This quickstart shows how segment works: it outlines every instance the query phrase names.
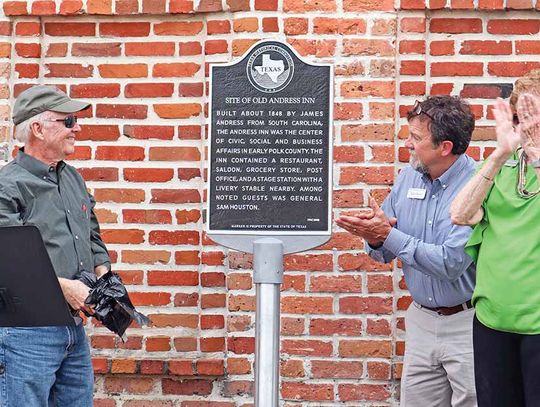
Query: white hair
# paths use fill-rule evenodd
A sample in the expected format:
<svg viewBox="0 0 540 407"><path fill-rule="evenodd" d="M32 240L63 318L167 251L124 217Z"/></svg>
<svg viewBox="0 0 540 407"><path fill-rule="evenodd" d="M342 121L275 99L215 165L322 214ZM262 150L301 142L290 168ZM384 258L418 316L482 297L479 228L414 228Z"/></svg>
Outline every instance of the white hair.
<svg viewBox="0 0 540 407"><path fill-rule="evenodd" d="M32 132L32 127L31 129L32 124L36 122L41 123L45 120L48 115L48 112L43 112L26 120L17 125L16 126L14 134L15 139L20 142L25 143L28 141Z"/></svg>

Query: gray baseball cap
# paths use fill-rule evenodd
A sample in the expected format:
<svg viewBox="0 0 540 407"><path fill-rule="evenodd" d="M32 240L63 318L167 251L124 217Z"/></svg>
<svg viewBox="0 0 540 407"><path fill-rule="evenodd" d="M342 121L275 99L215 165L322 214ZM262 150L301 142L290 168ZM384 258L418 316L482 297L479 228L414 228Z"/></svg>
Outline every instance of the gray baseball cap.
<svg viewBox="0 0 540 407"><path fill-rule="evenodd" d="M91 103L71 99L63 92L51 86L38 85L25 90L16 99L13 110L13 123L17 125L45 111L52 111L62 113L74 113L85 109L89 107Z"/></svg>

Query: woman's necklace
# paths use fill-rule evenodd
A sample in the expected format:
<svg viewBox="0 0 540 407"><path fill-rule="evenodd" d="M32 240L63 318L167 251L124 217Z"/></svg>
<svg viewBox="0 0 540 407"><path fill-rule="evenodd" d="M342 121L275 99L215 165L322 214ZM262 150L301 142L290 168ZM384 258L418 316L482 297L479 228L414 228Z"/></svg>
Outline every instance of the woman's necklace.
<svg viewBox="0 0 540 407"><path fill-rule="evenodd" d="M517 191L520 197L525 199L529 199L535 196L540 193L540 186L535 192L530 192L525 189L526 183L527 163L528 157L524 150L520 149L518 155L519 153L519 167L518 176Z"/></svg>

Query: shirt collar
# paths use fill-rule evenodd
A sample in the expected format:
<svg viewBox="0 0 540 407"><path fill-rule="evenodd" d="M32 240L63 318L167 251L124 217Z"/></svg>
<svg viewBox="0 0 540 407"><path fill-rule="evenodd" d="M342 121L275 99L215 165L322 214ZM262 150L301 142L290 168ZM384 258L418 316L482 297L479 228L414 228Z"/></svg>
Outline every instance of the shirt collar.
<svg viewBox="0 0 540 407"><path fill-rule="evenodd" d="M37 159L30 155L25 153L24 148L18 149L17 155L15 159L16 164L17 164L31 173L37 177L44 179L56 180L56 172L60 173L65 166L65 163L62 161L58 162L56 167L50 166Z"/></svg>
<svg viewBox="0 0 540 407"><path fill-rule="evenodd" d="M454 180L459 180L459 175L466 165L467 161L467 158L465 154L461 154L457 160L438 178L434 181L438 180L443 187L444 188Z"/></svg>

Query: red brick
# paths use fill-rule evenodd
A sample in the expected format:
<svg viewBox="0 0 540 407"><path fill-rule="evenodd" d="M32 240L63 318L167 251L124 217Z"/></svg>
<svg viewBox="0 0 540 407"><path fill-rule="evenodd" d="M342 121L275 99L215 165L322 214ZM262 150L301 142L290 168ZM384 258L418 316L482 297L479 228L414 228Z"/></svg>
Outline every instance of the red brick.
<svg viewBox="0 0 540 407"><path fill-rule="evenodd" d="M277 11L278 9L278 1L276 0L255 0L255 10L266 11Z"/></svg>
<svg viewBox="0 0 540 407"><path fill-rule="evenodd" d="M78 37L83 36L95 36L96 32L96 23L76 23L68 22L54 23L50 23L45 23L45 34L52 36ZM21 23L17 24L20 25Z"/></svg>
<svg viewBox="0 0 540 407"><path fill-rule="evenodd" d="M56 13L56 5L54 1L48 0L37 0L32 3L31 12L34 15L55 15Z"/></svg>
<svg viewBox="0 0 540 407"><path fill-rule="evenodd" d="M198 328L199 315L179 314L168 314L152 314L148 315L152 322L153 326L158 328L169 327L182 327L195 329Z"/></svg>
<svg viewBox="0 0 540 407"><path fill-rule="evenodd" d="M191 62L184 63L161 63L155 64L152 71L152 75L155 77L193 77L201 68L199 64Z"/></svg>
<svg viewBox="0 0 540 407"><path fill-rule="evenodd" d="M147 105L131 105L109 104L98 104L96 108L96 117L113 118L136 119L145 119L147 116Z"/></svg>
<svg viewBox="0 0 540 407"><path fill-rule="evenodd" d="M123 15L134 14L138 13L139 7L138 0L116 0L115 7L116 14Z"/></svg>
<svg viewBox="0 0 540 407"><path fill-rule="evenodd" d="M530 40L525 40L521 41L517 41L515 42L516 46L516 54L520 55L522 54L526 55L527 54L531 54L536 55L540 54L540 41Z"/></svg>
<svg viewBox="0 0 540 407"><path fill-rule="evenodd" d="M200 150L196 147L150 147L149 156L150 161L199 161L201 157Z"/></svg>
<svg viewBox="0 0 540 407"><path fill-rule="evenodd" d="M341 293L350 292L362 292L362 282L360 276L312 276L310 284L310 292L337 292Z"/></svg>
<svg viewBox="0 0 540 407"><path fill-rule="evenodd" d="M132 292L128 295L135 306L164 306L170 304L171 300L171 294L164 292Z"/></svg>
<svg viewBox="0 0 540 407"><path fill-rule="evenodd" d="M460 54L490 55L508 55L512 54L512 41L477 41L472 40L468 41L462 41L462 47L460 50Z"/></svg>
<svg viewBox="0 0 540 407"><path fill-rule="evenodd" d="M333 151L334 155L334 161L341 163L354 163L363 162L365 158L364 153L364 148L360 146L335 146Z"/></svg>
<svg viewBox="0 0 540 407"><path fill-rule="evenodd" d="M343 8L346 12L350 11L354 12L375 11L394 11L394 5L393 1L387 0L382 1L368 0L344 0L343 4Z"/></svg>
<svg viewBox="0 0 540 407"><path fill-rule="evenodd" d="M83 5L82 0L63 0L60 6L60 15L69 15L82 14L83 10Z"/></svg>
<svg viewBox="0 0 540 407"><path fill-rule="evenodd" d="M137 244L145 242L144 235L144 231L135 229L125 229L113 230L105 229L100 232L102 237L106 243L121 244Z"/></svg>
<svg viewBox="0 0 540 407"><path fill-rule="evenodd" d="M296 297L288 296L282 298L281 305L281 310L283 313L304 314L308 313L317 314L329 314L333 312L333 302L331 297Z"/></svg>
<svg viewBox="0 0 540 407"><path fill-rule="evenodd" d="M414 75L416 76L425 74L425 61L401 61L400 72L400 74L405 75Z"/></svg>
<svg viewBox="0 0 540 407"><path fill-rule="evenodd" d="M227 340L227 346L228 350L236 354L250 354L254 353L255 347L255 342L254 338L236 337L228 337Z"/></svg>
<svg viewBox="0 0 540 407"><path fill-rule="evenodd" d="M134 203L139 203L144 201L145 195L144 191L139 189L115 189L104 188L100 189L95 189L94 194L95 199L99 202L120 202L125 203L129 202Z"/></svg>
<svg viewBox="0 0 540 407"><path fill-rule="evenodd" d="M133 42L125 44L125 56L173 56L175 53L175 44L172 42Z"/></svg>
<svg viewBox="0 0 540 407"><path fill-rule="evenodd" d="M426 19L423 17L405 17L400 20L400 28L401 32L424 33L426 29Z"/></svg>
<svg viewBox="0 0 540 407"><path fill-rule="evenodd" d="M104 386L105 392L118 393L141 394L149 394L154 386L154 379L150 378L120 377L122 376L110 376L105 379Z"/></svg>
<svg viewBox="0 0 540 407"><path fill-rule="evenodd" d="M338 384L339 399L343 401L384 401L390 398L391 394L386 385L374 384Z"/></svg>
<svg viewBox="0 0 540 407"><path fill-rule="evenodd" d="M311 368L312 374L314 378L330 378L353 379L358 379L362 377L363 369L362 362L335 361L313 360L311 363L312 367Z"/></svg>
<svg viewBox="0 0 540 407"><path fill-rule="evenodd" d="M534 62L492 62L488 63L488 72L490 75L502 77L517 77L522 76L530 72L531 70L540 68L540 63L535 61Z"/></svg>
<svg viewBox="0 0 540 407"><path fill-rule="evenodd" d="M334 335L343 336L358 336L361 334L362 322L358 319L344 319L344 318L335 320L318 318L312 318L309 327L309 334L315 336L330 336Z"/></svg>
<svg viewBox="0 0 540 407"><path fill-rule="evenodd" d="M16 43L15 46L15 50L18 56L25 58L39 58L41 55L41 44L23 43ZM2 53L2 57L8 57L11 55L5 53L5 49ZM10 50L10 46L8 49Z"/></svg>
<svg viewBox="0 0 540 407"><path fill-rule="evenodd" d="M121 136L117 125L81 125L81 131L76 135L76 139L80 141L111 141L116 140ZM71 96L75 97L72 92Z"/></svg>
<svg viewBox="0 0 540 407"><path fill-rule="evenodd" d="M41 27L40 23L30 22L18 22L15 27L15 34L18 36L39 36L41 32ZM9 34L5 34L3 35L7 35Z"/></svg>
<svg viewBox="0 0 540 407"><path fill-rule="evenodd" d="M155 224L172 224L172 218L171 213L167 210L147 210L127 209L122 210L123 220L124 223L132 223Z"/></svg>
<svg viewBox="0 0 540 407"><path fill-rule="evenodd" d="M189 0L169 0L169 13L192 13L194 10L193 1Z"/></svg>
<svg viewBox="0 0 540 407"><path fill-rule="evenodd" d="M346 314L390 314L392 311L392 306L393 302L391 297L383 298L385 297L377 297L373 296L369 297L360 297L343 297L339 299L339 309L341 313Z"/></svg>
<svg viewBox="0 0 540 407"><path fill-rule="evenodd" d="M431 72L432 76L483 76L483 62L436 62L431 65Z"/></svg>
<svg viewBox="0 0 540 407"><path fill-rule="evenodd" d="M504 0L479 0L478 4L478 8L481 10L491 10L489 11L496 10L503 10L504 8Z"/></svg>
<svg viewBox="0 0 540 407"><path fill-rule="evenodd" d="M68 63L49 63L51 64L44 64L48 71L45 75L45 77L75 78L88 78L92 76L93 72L93 65L85 66L80 64Z"/></svg>
<svg viewBox="0 0 540 407"><path fill-rule="evenodd" d="M151 203L197 203L201 202L201 197L199 191L195 189L151 189L152 198Z"/></svg>
<svg viewBox="0 0 540 407"><path fill-rule="evenodd" d="M392 344L390 340L352 340L343 340L339 342L339 356L349 358L368 357L390 357L392 350Z"/></svg>
<svg viewBox="0 0 540 407"><path fill-rule="evenodd" d="M118 97L120 94L120 84L82 84L80 85L71 85L70 90L70 96L74 98L107 98Z"/></svg>
<svg viewBox="0 0 540 407"><path fill-rule="evenodd" d="M206 27L206 31L208 35L223 34L227 34L231 32L231 25L229 20L211 20L207 22Z"/></svg>
<svg viewBox="0 0 540 407"><path fill-rule="evenodd" d="M179 55L182 56L200 55L202 52L202 46L199 42L193 41L191 42L187 42L179 43Z"/></svg>
<svg viewBox="0 0 540 407"><path fill-rule="evenodd" d="M342 54L346 56L354 55L385 56L389 56L393 55L395 49L393 45L387 40L372 39L343 39L343 49Z"/></svg>
<svg viewBox="0 0 540 407"><path fill-rule="evenodd" d="M150 244L155 245L165 244L166 245L198 245L200 241L199 231L188 231L182 230L180 231L151 231L149 235L149 240Z"/></svg>
<svg viewBox="0 0 540 407"><path fill-rule="evenodd" d="M307 34L308 30L308 19L306 18L294 17L284 19L284 30L285 34L290 35L296 35Z"/></svg>
<svg viewBox="0 0 540 407"><path fill-rule="evenodd" d="M124 175L124 180L131 182L166 182L172 180L174 174L174 170L170 168L126 168L123 173Z"/></svg>
<svg viewBox="0 0 540 407"><path fill-rule="evenodd" d="M482 33L482 20L478 18L433 18L430 22L430 32L435 33L447 33L451 34L472 33Z"/></svg>
<svg viewBox="0 0 540 407"><path fill-rule="evenodd" d="M145 156L144 147L137 147L133 146L129 147L123 146L98 146L96 152L96 159L100 160L123 161L140 161L144 160Z"/></svg>
<svg viewBox="0 0 540 407"><path fill-rule="evenodd" d="M75 56L121 56L121 43L108 43L104 44L96 43L74 43L72 46L72 55Z"/></svg>
<svg viewBox="0 0 540 407"><path fill-rule="evenodd" d="M132 125L125 125L123 131L123 133L128 137L136 139L152 139L171 140L174 136L174 127L170 126L162 126L142 125L138 126ZM133 89L130 89L130 95L132 95ZM126 97L127 95L127 88L126 90Z"/></svg>
<svg viewBox="0 0 540 407"><path fill-rule="evenodd" d="M148 76L148 66L145 64L138 63L140 64L113 64L99 65L98 67L100 74L102 78L143 78Z"/></svg>
<svg viewBox="0 0 540 407"><path fill-rule="evenodd" d="M160 118L167 119L187 119L187 118L199 116L201 112L201 108L200 104L194 103L178 103L176 104L156 104L153 106L156 113Z"/></svg>
<svg viewBox="0 0 540 407"><path fill-rule="evenodd" d="M106 23L102 22L99 27L100 35L106 37L147 37L150 33L150 23L138 22L122 22Z"/></svg>
<svg viewBox="0 0 540 407"><path fill-rule="evenodd" d="M148 284L151 286L155 285L166 286L197 286L199 283L199 276L197 272L185 271L148 271Z"/></svg>
<svg viewBox="0 0 540 407"><path fill-rule="evenodd" d="M523 35L538 34L540 30L540 21L537 19L510 19L493 19L489 21L487 25L487 29L488 33L492 34L515 35Z"/></svg>
<svg viewBox="0 0 540 407"><path fill-rule="evenodd" d="M205 55L222 54L227 53L228 51L228 44L227 40L206 40L204 44L204 51Z"/></svg>
<svg viewBox="0 0 540 407"><path fill-rule="evenodd" d="M175 36L194 36L198 34L202 31L203 27L203 23L199 21L174 21L169 22L162 22L154 25L154 35Z"/></svg>
<svg viewBox="0 0 540 407"><path fill-rule="evenodd" d="M38 78L39 74L39 64L25 64L17 63L19 64L15 64L15 70L18 74L18 78Z"/></svg>
<svg viewBox="0 0 540 407"><path fill-rule="evenodd" d="M5 1L3 4L4 15L9 16L26 15L28 14L27 7L27 1Z"/></svg>
<svg viewBox="0 0 540 407"><path fill-rule="evenodd" d="M334 400L334 388L332 384L310 384L299 382L283 382L281 388L282 397L286 400L322 401L330 401Z"/></svg>
<svg viewBox="0 0 540 407"><path fill-rule="evenodd" d="M87 10L88 14L99 14L108 15L112 14L112 0L88 0L87 6Z"/></svg>
<svg viewBox="0 0 540 407"><path fill-rule="evenodd" d="M425 41L423 40L403 40L399 42L399 52L402 54L425 54Z"/></svg>
<svg viewBox="0 0 540 407"><path fill-rule="evenodd" d="M78 171L83 177L86 181L118 181L119 177L118 176L118 168L110 168L96 167L94 168L78 168Z"/></svg>

